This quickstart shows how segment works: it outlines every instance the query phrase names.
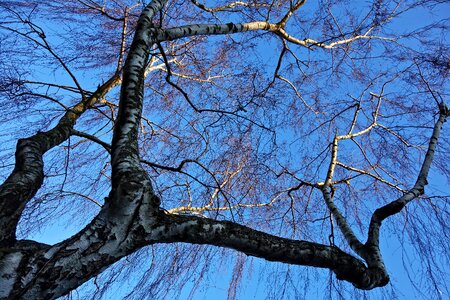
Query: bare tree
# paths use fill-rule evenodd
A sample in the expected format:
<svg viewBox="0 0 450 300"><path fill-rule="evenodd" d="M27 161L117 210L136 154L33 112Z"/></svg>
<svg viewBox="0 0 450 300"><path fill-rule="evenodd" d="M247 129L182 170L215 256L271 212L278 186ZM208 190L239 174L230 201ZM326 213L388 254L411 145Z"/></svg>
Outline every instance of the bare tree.
<svg viewBox="0 0 450 300"><path fill-rule="evenodd" d="M413 269L425 273L423 282L412 280L419 293L426 287L439 298L450 293L445 279L448 262L448 197L444 188L436 186L425 194L425 186L440 175L429 176L431 167L448 176L448 139L440 135L449 112L444 100L448 92L449 50L445 40L448 21L437 13L449 7L444 1L377 1L362 4L349 1L218 1L214 8L201 1L99 1L83 0L19 1L0 3L0 60L3 66L0 81L2 116L1 176L4 181L0 188L0 297L11 299L51 299L63 296L94 278L95 297L100 298L111 282L134 270L141 258L152 261L131 297L163 297L193 281L193 291L203 280L217 254L236 258L228 295L234 299L248 259L238 253L292 266L297 265L330 270L330 287L335 286L333 279L353 285L352 292L383 287L391 281L383 258L382 243L395 238L404 250L420 257ZM56 219L76 221L82 224L76 234L53 245L27 239ZM290 280L273 279L284 294ZM288 279L293 270L284 271ZM155 255L153 245L161 248ZM189 278L194 270L198 278Z"/></svg>

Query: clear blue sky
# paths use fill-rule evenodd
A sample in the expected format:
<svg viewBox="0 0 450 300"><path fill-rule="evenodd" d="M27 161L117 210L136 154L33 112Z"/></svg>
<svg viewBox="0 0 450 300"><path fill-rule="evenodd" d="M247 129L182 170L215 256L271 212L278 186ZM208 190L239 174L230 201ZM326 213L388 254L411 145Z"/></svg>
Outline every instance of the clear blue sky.
<svg viewBox="0 0 450 300"><path fill-rule="evenodd" d="M392 282L384 289L389 291L393 286L399 290L398 299L425 299L424 295L418 295L416 290L411 286L408 276L416 277L415 271L414 258L406 260L400 246L400 242L396 236L390 236L385 230L382 245L382 249L387 267L390 273ZM284 276L284 271L288 266L277 263L271 263L269 267L260 259L252 258L250 263L245 264L246 269L252 267L254 271L252 276L244 279L239 289L238 299L262 299L270 294L271 287L266 284L268 276ZM198 291L193 299L226 299L233 266L231 262L219 265L220 258L215 257L213 261L205 284ZM57 220L51 224L45 224L42 231L27 237L39 241L51 244L58 242L74 234L81 228L82 224L73 223L69 216L65 219ZM313 275L309 284L308 299L328 299L328 281L317 281ZM392 24L400 28L412 25L418 26L427 19L419 10L414 13L408 14ZM433 171L427 188L438 190L445 194L450 194L450 190L446 177ZM122 299L121 293L127 294L127 283L115 285L111 292L106 294L105 299ZM370 299L390 299L380 294L380 290L366 292L365 296ZM296 272L306 272L306 267L292 267L292 281L297 281ZM179 299L188 299L191 285L187 284L179 296ZM49 73L49 81L61 80L65 75ZM87 78L81 83L88 87L95 87L97 83ZM268 59L276 55L272 50L260 53L261 56L267 55ZM85 287L92 288L94 284L92 280L78 290L81 294ZM435 18L448 17L448 11L437 11L436 13L441 15ZM142 261L143 271L148 267L148 259ZM411 270L409 274L405 272L404 263ZM77 300L77 293L73 292L72 297ZM130 283L137 279L130 277ZM318 271L327 274L328 270ZM449 295L443 295L444 298L449 298ZM275 300L277 295L272 295ZM405 252L408 253L408 245ZM221 268L215 268L218 264ZM47 70L42 70L43 74ZM392 299L396 296L392 294ZM412 202L411 206L416 205Z"/></svg>

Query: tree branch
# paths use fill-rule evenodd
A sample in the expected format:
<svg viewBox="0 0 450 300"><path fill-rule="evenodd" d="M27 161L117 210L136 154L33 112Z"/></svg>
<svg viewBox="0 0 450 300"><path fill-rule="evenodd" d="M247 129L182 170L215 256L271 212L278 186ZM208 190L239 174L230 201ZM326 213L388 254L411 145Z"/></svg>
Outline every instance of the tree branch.
<svg viewBox="0 0 450 300"><path fill-rule="evenodd" d="M379 277L374 270L366 267L363 262L333 246L329 246L301 240L290 240L259 231L228 221L219 221L192 216L172 215L166 215L163 221L166 224L152 232L152 237L160 235L159 242L171 243L176 242L182 242L213 245L237 250L251 256L259 257L271 261L276 261L295 265L310 266L329 269L335 273L338 279L350 282L356 287L363 289L372 289L379 286L383 286L388 282L382 281L376 281Z"/></svg>
<svg viewBox="0 0 450 300"><path fill-rule="evenodd" d="M192 3L199 8L207 12L214 13L214 12L225 11L234 8L238 6L248 7L249 6L263 6L264 4L249 3L241 1L236 1L229 4L217 7L211 8L206 6L198 1L194 0L191 0Z"/></svg>
<svg viewBox="0 0 450 300"><path fill-rule="evenodd" d="M169 41L192 36L205 35L217 35L230 34L250 31L263 30L274 33L289 42L311 49L313 46L326 49L332 49L343 44L348 44L360 39L379 39L392 41L392 39L377 36L365 35L359 35L329 43L320 42L310 38L300 39L289 34L280 23L275 24L264 21L254 21L256 22L242 23L212 24L195 24L166 29L155 29L156 40L160 42Z"/></svg>
<svg viewBox="0 0 450 300"><path fill-rule="evenodd" d="M155 13L161 10L167 0L154 0L143 10L137 24L136 32L127 57L123 70L123 83L121 89L119 109L114 129L112 143L112 170L113 186L118 186L122 180L121 178L131 173L137 172L141 174L143 179L148 177L140 164L138 145L138 136L139 124L142 112L142 105L144 90L144 77L145 71L149 58L149 52L155 41L152 38L151 30L153 29L152 19ZM148 178L145 182L149 183Z"/></svg>
<svg viewBox="0 0 450 300"><path fill-rule="evenodd" d="M449 111L445 103L441 102L440 105L440 110L439 117L434 127L432 135L430 139L428 149L423 162L414 187L407 192L401 197L382 207L376 209L372 216L369 227L368 236L366 247L379 247L379 232L383 221L389 217L400 212L406 205L408 203L424 193L424 189L427 184L427 179L430 167L434 157L434 153L437 145L440 132L444 123L449 115Z"/></svg>
<svg viewBox="0 0 450 300"><path fill-rule="evenodd" d="M44 178L43 167L43 155L49 150L63 142L71 135L71 132L78 118L88 109L120 82L119 75L115 75L96 90L91 96L82 100L63 115L56 126L47 132L40 132L30 137L18 140L15 155L15 167L10 175L0 187L0 244L4 243L8 243L15 240L16 227L23 210L26 204L36 193L41 186Z"/></svg>

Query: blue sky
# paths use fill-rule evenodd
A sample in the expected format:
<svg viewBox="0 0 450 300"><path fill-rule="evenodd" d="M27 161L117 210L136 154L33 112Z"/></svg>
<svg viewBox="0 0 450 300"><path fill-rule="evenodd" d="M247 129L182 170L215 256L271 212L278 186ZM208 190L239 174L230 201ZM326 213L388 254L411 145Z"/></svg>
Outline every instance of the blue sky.
<svg viewBox="0 0 450 300"><path fill-rule="evenodd" d="M412 298L425 299L426 294L421 295L411 286L408 276L417 277L416 268L421 264L412 257L407 260L405 254L400 248L400 242L398 237L384 230L383 235L382 249L387 267L391 275L392 283L383 289L390 291L392 287L399 290L398 299L407 299ZM244 266L248 270L253 267L254 273L250 276L244 272L245 278L239 288L239 299L260 299L270 295L271 287L267 285L267 276L281 276L288 266L277 263L268 263L272 266L267 266L261 259L253 258ZM235 261L227 258L227 263L219 263L221 258L215 257L207 276L209 277L205 284L199 290L193 299L226 299ZM82 228L83 224L74 220L71 215L65 215L64 217L51 223L45 224L40 232L36 232L26 237L50 244L58 242L72 235ZM323 275L319 281L313 274L310 279L308 294L308 299L328 299L328 282ZM391 24L400 29L407 28L412 24L419 26L428 19L419 10L408 14ZM447 178L437 172L433 172L430 179L429 191L437 190L448 195L450 191ZM44 68L36 71L41 78L60 83L71 83L65 74ZM302 278L298 273L317 272L303 267L291 267L293 285L287 285L291 288L297 284L302 288ZM117 284L110 292L105 295L104 299L121 299L120 293L127 293L127 284ZM94 89L97 85L96 76L85 71L80 71L80 74L90 74L82 79L83 86ZM266 60L273 70L274 63L273 56L277 55L270 46L269 50L258 52L262 61ZM380 290L366 292L365 296L370 299L389 299L389 297L381 294ZM192 284L187 284L178 295L180 299L188 299ZM448 10L435 10L435 18L448 17ZM81 294L84 288L89 289L94 287L92 280L78 290ZM142 259L143 271L148 265L148 258ZM417 204L411 203L411 209L420 209ZM93 207L89 213L93 215L97 208ZM129 278L131 283L136 280L133 276ZM301 53L306 53L305 49L297 49ZM406 265L409 269L409 274L404 271ZM328 270L318 271L323 274L327 274ZM51 27L55 25L49 22L46 26ZM345 282L344 287L348 288L350 286ZM409 246L405 246L407 255ZM75 291L72 295L77 300ZM281 138L289 139L289 135ZM312 6L309 8L313 9L314 4L312 0ZM108 135L102 137L107 140ZM55 43L61 42L55 39ZM272 295L276 300L276 295ZM449 296L443 295L444 298Z"/></svg>

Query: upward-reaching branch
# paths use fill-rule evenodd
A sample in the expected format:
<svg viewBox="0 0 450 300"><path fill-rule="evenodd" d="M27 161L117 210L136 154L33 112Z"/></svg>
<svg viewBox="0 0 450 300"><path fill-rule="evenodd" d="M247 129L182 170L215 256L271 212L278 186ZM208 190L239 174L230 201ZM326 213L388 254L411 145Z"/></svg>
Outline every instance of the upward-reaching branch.
<svg viewBox="0 0 450 300"><path fill-rule="evenodd" d="M144 78L145 68L148 62L150 50L154 42L152 38L153 18L154 14L160 10L167 1L152 1L143 11L138 21L135 36L130 48L123 70L123 83L121 89L120 104L112 141L112 158L113 182L119 182L117 176L132 169L139 168L139 158L137 137L138 133L138 125L141 117L142 109Z"/></svg>
<svg viewBox="0 0 450 300"><path fill-rule="evenodd" d="M295 4L292 5L286 14L278 24L279 25L284 28L284 27L291 16L302 6L306 3L306 0L297 0Z"/></svg>
<svg viewBox="0 0 450 300"><path fill-rule="evenodd" d="M232 112L210 108L197 108L190 102L195 111L192 115L183 105L150 103L158 124L161 115L170 120L163 125L169 128L166 141L164 135L154 130L150 139L145 138L150 154L148 159L156 158L157 163L141 160L138 145L138 136L143 107L144 79L148 69L150 52L158 45L165 63L155 67L167 72L170 80L171 70L160 42L196 35L230 34L254 30L265 30L281 37L285 45L277 64L274 78L279 78L294 87L281 73L293 71L288 55L287 41L309 48L321 47L329 49L358 39L369 38L370 29L363 35L350 36L341 32L339 36L342 40L325 44L309 39L299 39L288 34L285 25L292 16L306 1L300 0L282 1L283 5L290 3L290 9L278 23L262 22L190 25L167 29L158 28L154 21L156 13L161 12L167 1L154 0L144 10L137 24L135 36L123 67L121 58L125 57L127 30L127 11L121 28L122 40L118 62L114 67L117 74L94 93L86 93L81 102L66 112L54 129L19 141L16 153L16 166L11 175L0 188L0 298L55 298L66 294L100 273L112 264L146 246L158 243L186 243L211 245L233 249L242 253L271 261L330 269L340 280L346 280L362 290L387 285L389 278L379 250L379 230L383 220L400 211L406 204L423 191L441 126L448 114L447 108L442 103L440 116L433 133L425 160L414 188L399 199L375 211L370 224L367 242L362 244L346 219L333 201L335 187L344 182L350 184L351 176L340 180L333 179L335 167L344 167L353 172L364 173L364 170L340 163L338 159L338 141L352 139L368 133L377 126L379 103L373 116L373 123L356 133L357 118L364 113L361 103L349 106L326 122L333 122L351 108L358 107L347 135L335 136L331 146L331 159L326 180L322 183L312 183L300 180L289 164L305 160L305 173L314 168L321 154L312 159L309 154L296 157L272 158L272 145L279 144L275 133L288 134L281 139L284 146L289 144L283 139L302 131L303 123L313 120L297 116L287 121L296 105L288 105L288 93L277 86L274 79L262 93L258 92L257 78L265 76L247 71L247 66L242 65L242 78L238 78L239 70L224 84L225 90L216 92L217 98L248 93L249 99ZM73 236L53 246L25 240L16 241L14 234L17 223L26 204L40 187L43 179L43 154L71 135L78 135L102 145L112 156L112 188L104 203L97 203L100 211L86 226ZM334 243L330 246L303 240L290 239L253 229L258 221L254 217L249 227L232 222L172 213L193 213L212 210L218 212L249 207L271 206L271 209L283 208L283 195L287 194L292 200L289 208L292 212L294 233L298 219L293 194L305 187L321 189L327 206L332 213L348 244L363 260L339 249ZM118 82L123 82L120 99L119 114L115 124L111 146L92 135L74 130L75 123L82 113L96 103ZM189 202L183 206L171 209L173 202L168 201L167 210L162 210L149 178L141 162L147 163L151 167L172 172L175 187L169 187L163 178L160 182L165 188L174 190L180 187L176 172L185 175L197 183L187 183ZM273 142L245 126L228 127L228 115L244 119L255 125L253 117L262 120L269 130L275 128ZM194 159L189 159L189 150L199 146L197 135L191 135L192 142L183 139L190 136L177 132L195 129L198 125L218 136L205 140L205 150ZM183 65L187 71L202 59L183 54L179 57L176 50L174 60L188 60ZM106 8L88 0L82 0L83 7L103 13L115 20ZM306 74L301 86L314 81L314 86L322 82L324 77L314 75L307 79ZM192 97L203 96L203 84L187 90ZM221 64L229 59L224 57L235 48L225 48L215 59ZM240 94L234 94L238 84L250 78L249 87ZM157 87L166 102L177 102L163 87ZM163 157L166 145L178 145L168 157ZM209 151L209 144L219 146L233 144L225 152L218 148ZM165 195L183 200L184 196L178 192L168 193L161 189ZM202 174L208 174L215 185L203 183ZM173 167L163 166L179 158L182 162ZM282 224L261 215L268 224ZM209 118L209 112L220 113L220 118ZM60 86L66 90L84 93L76 88ZM271 194L276 196L266 203L261 200ZM280 100L269 88L281 92ZM295 94L302 100L301 91L294 88ZM319 125L305 136L311 135L323 125ZM173 14L167 14L169 21L174 24ZM284 170L279 174L272 162ZM312 236L320 232L312 230L306 234ZM224 9L241 4L238 0ZM204 10L209 11L196 1L191 1ZM310 209L309 198L303 212ZM300 60L290 51L294 57L298 68ZM382 177L377 174L374 179L383 182ZM196 185L207 189L194 191ZM180 1L180 7L185 8L186 1ZM195 54L198 47L187 50ZM291 180L299 180L299 184L292 185ZM123 81L117 76L123 70ZM250 118L244 117L247 107ZM186 91L179 89L188 100ZM180 153L174 154L175 150L183 148ZM355 211L361 207L354 203ZM245 160L238 158L245 153ZM276 102L284 102L280 108ZM209 73L209 69L198 74ZM321 164L315 169L320 172Z"/></svg>
<svg viewBox="0 0 450 300"><path fill-rule="evenodd" d="M439 116L434 126L433 132L429 142L428 148L414 187L407 192L401 197L380 208L376 209L372 216L369 227L368 236L366 247L379 247L379 232L383 221L389 217L400 212L408 203L424 193L424 189L427 184L427 180L430 167L433 160L435 151L442 127L449 115L449 110L443 101L439 105L440 111Z"/></svg>
<svg viewBox="0 0 450 300"><path fill-rule="evenodd" d="M78 104L67 110L65 114L61 117L57 125L49 131L44 132L40 132L30 137L18 140L15 156L15 168L6 180L0 187L0 243L7 243L15 240L16 227L23 210L28 202L36 193L41 186L44 178L43 167L43 155L49 150L63 142L71 135L71 132L77 120L84 112L101 99L114 87L120 83L120 77L116 74L102 85L90 96L81 100Z"/></svg>

